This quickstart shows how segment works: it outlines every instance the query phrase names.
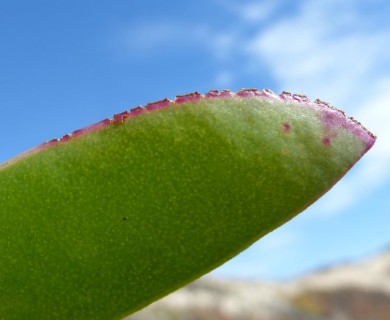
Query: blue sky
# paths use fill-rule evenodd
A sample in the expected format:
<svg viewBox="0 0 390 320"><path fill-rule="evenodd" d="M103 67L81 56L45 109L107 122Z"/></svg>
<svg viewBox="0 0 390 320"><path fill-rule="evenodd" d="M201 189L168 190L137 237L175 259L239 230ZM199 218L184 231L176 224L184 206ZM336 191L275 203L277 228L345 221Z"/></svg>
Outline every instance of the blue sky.
<svg viewBox="0 0 390 320"><path fill-rule="evenodd" d="M332 190L298 217L264 238L242 254L215 271L212 275L257 279L287 279L311 270L338 262L361 259L390 246L390 52L388 48L390 41L390 2L377 0L369 1L252 1L218 0L176 1L105 1L0 0L0 163L40 143L65 134L133 107L164 98L194 91L206 92L211 89L239 89L243 87L269 88L277 92L285 90L328 101L358 119L378 136L377 144Z"/></svg>

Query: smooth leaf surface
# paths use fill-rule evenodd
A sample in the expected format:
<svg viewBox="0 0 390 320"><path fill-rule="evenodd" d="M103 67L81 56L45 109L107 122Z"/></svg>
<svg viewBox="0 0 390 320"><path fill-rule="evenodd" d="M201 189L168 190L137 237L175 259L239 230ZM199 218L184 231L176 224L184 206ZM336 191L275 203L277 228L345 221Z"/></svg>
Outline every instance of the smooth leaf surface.
<svg viewBox="0 0 390 320"><path fill-rule="evenodd" d="M173 102L165 100L132 110L64 137L41 145L0 166L0 319L119 319L140 308L222 264L261 237L295 216L328 190L374 143L375 137L342 113L319 101L311 103L304 96L285 94L278 96L269 91L243 90L237 93L212 91L205 96L194 94L178 97Z"/></svg>

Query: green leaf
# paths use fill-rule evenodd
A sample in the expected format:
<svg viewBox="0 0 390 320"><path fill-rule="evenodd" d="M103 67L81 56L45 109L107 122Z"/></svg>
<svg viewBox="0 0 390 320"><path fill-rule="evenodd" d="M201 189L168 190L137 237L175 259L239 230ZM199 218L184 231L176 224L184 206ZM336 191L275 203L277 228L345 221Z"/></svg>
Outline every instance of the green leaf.
<svg viewBox="0 0 390 320"><path fill-rule="evenodd" d="M312 103L303 96L284 93L278 96L267 90L246 89L234 94L229 91L212 91L204 96L197 93L177 97L175 101L164 100L119 115L66 136L43 144L2 165L0 171L0 319L120 319L220 265L266 234L295 216L332 187L373 144L376 138L354 120L346 118L344 114L320 101Z"/></svg>

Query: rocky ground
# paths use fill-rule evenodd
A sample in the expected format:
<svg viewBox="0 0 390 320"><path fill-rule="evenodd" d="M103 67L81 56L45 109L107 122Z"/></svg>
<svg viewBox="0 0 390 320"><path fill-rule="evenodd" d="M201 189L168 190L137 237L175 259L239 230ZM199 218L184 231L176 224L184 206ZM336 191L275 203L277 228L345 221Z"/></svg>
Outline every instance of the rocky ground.
<svg viewBox="0 0 390 320"><path fill-rule="evenodd" d="M346 264L322 270L289 282L279 283L258 283L233 280L212 279L205 277L177 291L126 319L129 320L254 320L390 320L390 251L366 261L352 264Z"/></svg>

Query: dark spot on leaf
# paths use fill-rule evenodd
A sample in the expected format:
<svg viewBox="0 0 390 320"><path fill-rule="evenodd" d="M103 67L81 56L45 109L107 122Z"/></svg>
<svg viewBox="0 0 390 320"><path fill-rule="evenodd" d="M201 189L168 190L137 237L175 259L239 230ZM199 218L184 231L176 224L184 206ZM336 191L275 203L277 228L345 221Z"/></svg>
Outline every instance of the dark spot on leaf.
<svg viewBox="0 0 390 320"><path fill-rule="evenodd" d="M123 221L127 221L129 219L127 217L123 217Z"/></svg>
<svg viewBox="0 0 390 320"><path fill-rule="evenodd" d="M287 133L291 131L291 126L288 122L284 122L286 123L283 123L283 127L282 128L283 132Z"/></svg>
<svg viewBox="0 0 390 320"><path fill-rule="evenodd" d="M330 144L330 138L326 136L324 138L323 136L322 142L325 146L329 146Z"/></svg>

